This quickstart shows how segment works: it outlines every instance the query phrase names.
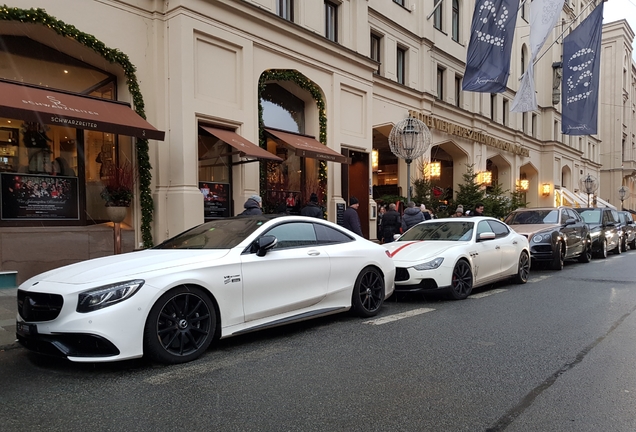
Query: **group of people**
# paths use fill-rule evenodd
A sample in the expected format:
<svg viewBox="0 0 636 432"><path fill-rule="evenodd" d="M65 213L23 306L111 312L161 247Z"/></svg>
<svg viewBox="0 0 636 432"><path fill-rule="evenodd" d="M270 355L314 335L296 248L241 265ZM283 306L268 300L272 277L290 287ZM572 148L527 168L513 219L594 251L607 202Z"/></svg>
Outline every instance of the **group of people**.
<svg viewBox="0 0 636 432"><path fill-rule="evenodd" d="M432 214L423 203L418 207L414 202L409 201L402 217L397 210L396 204L392 203L388 205L388 211L385 206L380 207L377 224L378 224L378 239L383 243L391 243L394 239L394 235L404 232L413 226L425 220L429 220L433 218Z"/></svg>
<svg viewBox="0 0 636 432"><path fill-rule="evenodd" d="M484 216L484 204L480 202L475 205L473 210L464 211L463 205L459 204L454 212L451 216L452 217L476 216Z"/></svg>
<svg viewBox="0 0 636 432"><path fill-rule="evenodd" d="M317 194L312 193L309 200L301 210L299 215L311 217L323 218L323 209L319 204ZM248 198L244 204L244 211L238 215L242 216L260 215L263 214L262 207L262 198L258 195L253 195ZM278 212L282 214L287 214L288 203L284 202L279 208Z"/></svg>

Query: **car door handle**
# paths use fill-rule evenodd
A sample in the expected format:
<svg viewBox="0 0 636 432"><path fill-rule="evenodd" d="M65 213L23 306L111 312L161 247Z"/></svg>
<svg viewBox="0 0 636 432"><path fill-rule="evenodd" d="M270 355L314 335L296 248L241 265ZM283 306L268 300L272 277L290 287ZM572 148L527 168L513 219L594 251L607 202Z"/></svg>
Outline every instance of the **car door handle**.
<svg viewBox="0 0 636 432"><path fill-rule="evenodd" d="M315 250L311 250L306 253L310 256L318 256L320 255L320 251Z"/></svg>
<svg viewBox="0 0 636 432"><path fill-rule="evenodd" d="M498 250L500 249L500 246L496 246L495 249Z"/></svg>

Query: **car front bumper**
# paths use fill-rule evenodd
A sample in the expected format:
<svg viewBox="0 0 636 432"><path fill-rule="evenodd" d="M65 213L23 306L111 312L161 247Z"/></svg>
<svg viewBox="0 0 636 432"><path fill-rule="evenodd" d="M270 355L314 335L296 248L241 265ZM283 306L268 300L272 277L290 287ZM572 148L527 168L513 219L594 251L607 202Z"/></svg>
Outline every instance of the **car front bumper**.
<svg viewBox="0 0 636 432"><path fill-rule="evenodd" d="M396 262L395 292L402 293L428 293L444 291L449 289L451 285L453 268L442 265L436 269L419 271L411 267L405 267Z"/></svg>

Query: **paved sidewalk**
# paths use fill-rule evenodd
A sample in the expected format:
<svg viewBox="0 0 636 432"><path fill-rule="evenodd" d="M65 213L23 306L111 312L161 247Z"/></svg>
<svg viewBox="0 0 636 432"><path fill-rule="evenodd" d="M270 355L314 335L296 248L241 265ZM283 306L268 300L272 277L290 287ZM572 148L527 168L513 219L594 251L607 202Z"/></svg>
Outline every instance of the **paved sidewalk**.
<svg viewBox="0 0 636 432"><path fill-rule="evenodd" d="M15 334L16 326L17 300L17 288L12 288L8 289L0 289L0 350L13 348L19 346L16 342Z"/></svg>

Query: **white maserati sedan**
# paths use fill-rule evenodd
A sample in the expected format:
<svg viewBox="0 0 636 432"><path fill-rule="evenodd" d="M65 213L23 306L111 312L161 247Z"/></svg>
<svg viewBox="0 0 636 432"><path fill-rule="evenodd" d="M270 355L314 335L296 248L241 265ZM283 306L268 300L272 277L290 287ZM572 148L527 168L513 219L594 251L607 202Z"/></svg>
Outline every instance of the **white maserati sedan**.
<svg viewBox="0 0 636 432"><path fill-rule="evenodd" d="M384 245L390 252L396 266L395 292L428 293L448 293L454 299L464 299L470 295L473 288L508 278L514 278L516 282L522 284L527 281L530 267L529 247L527 238L515 232L502 222L491 217L460 217L431 220L419 223L407 231L395 241Z"/></svg>
<svg viewBox="0 0 636 432"><path fill-rule="evenodd" d="M215 339L350 310L363 317L374 316L394 289L395 266L386 249L327 221L299 216L268 217L252 216L216 220L197 226L147 250L89 260L50 271L34 277L21 284L18 293L17 338L22 345L31 350L64 357L77 362L115 361L148 355L157 362L182 363L198 358Z"/></svg>

